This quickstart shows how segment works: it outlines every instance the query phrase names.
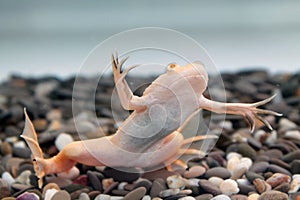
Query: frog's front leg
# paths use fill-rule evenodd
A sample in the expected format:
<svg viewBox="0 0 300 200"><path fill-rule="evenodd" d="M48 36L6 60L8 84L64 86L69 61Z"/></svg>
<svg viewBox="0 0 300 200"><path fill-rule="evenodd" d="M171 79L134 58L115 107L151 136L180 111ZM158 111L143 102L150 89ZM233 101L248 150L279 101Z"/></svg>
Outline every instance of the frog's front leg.
<svg viewBox="0 0 300 200"><path fill-rule="evenodd" d="M256 121L259 121L263 123L271 130L272 130L272 128L268 121L262 118L259 114L265 114L278 116L282 116L282 114L269 110L267 110L256 108L267 103L271 101L275 96L276 95L274 95L264 100L254 103L228 103L216 102L208 99L203 96L200 97L200 99L199 104L201 108L209 110L217 113L221 113L239 115L243 116L245 119L249 124L252 132L254 131Z"/></svg>
<svg viewBox="0 0 300 200"><path fill-rule="evenodd" d="M118 55L116 54L117 55L112 55L112 65L114 76L114 80L116 88L122 107L127 110L136 110L138 111L143 110L146 108L145 101L142 97L135 96L128 85L127 80L126 82L125 77L130 70L138 66L139 65L133 65L135 66L127 67L123 72L122 70L122 66L126 61L129 58L127 57L123 59L119 62Z"/></svg>

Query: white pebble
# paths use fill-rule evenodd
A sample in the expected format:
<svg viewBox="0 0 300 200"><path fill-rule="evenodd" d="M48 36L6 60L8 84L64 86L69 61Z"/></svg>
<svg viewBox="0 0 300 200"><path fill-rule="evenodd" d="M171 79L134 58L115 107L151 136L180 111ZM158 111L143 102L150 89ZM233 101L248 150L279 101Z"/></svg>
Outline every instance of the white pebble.
<svg viewBox="0 0 300 200"><path fill-rule="evenodd" d="M126 182L121 182L120 184L119 182L118 189L120 190L124 190L125 185L129 184Z"/></svg>
<svg viewBox="0 0 300 200"><path fill-rule="evenodd" d="M186 185L191 186L193 186L198 187L199 185L199 183L200 179L196 178L190 178L192 179L188 179L184 182L186 182Z"/></svg>
<svg viewBox="0 0 300 200"><path fill-rule="evenodd" d="M79 199L77 200L90 200L90 198L87 193L82 193L79 195Z"/></svg>
<svg viewBox="0 0 300 200"><path fill-rule="evenodd" d="M147 195L143 197L142 200L151 200L151 196Z"/></svg>
<svg viewBox="0 0 300 200"><path fill-rule="evenodd" d="M244 165L247 169L248 171L251 166L252 166L253 162L250 158L246 157L242 157L240 160L240 164L244 164Z"/></svg>
<svg viewBox="0 0 300 200"><path fill-rule="evenodd" d="M19 141L15 143L14 142L13 147L22 148L26 148L27 147L24 141Z"/></svg>
<svg viewBox="0 0 300 200"><path fill-rule="evenodd" d="M175 189L179 188L180 189L184 189L185 185L185 181L181 176L177 175L172 175L174 176L169 176L166 181L167 181L167 184L170 189Z"/></svg>
<svg viewBox="0 0 300 200"><path fill-rule="evenodd" d="M58 192L59 191L53 188L50 189L48 189L46 190L44 200L51 200L54 195L54 194Z"/></svg>
<svg viewBox="0 0 300 200"><path fill-rule="evenodd" d="M230 156L230 158L228 160L227 165L227 169L232 173L236 167L240 162L240 158L237 156Z"/></svg>
<svg viewBox="0 0 300 200"><path fill-rule="evenodd" d="M223 181L220 185L220 190L221 190L223 194L229 195L236 194L239 192L238 184L236 183L237 182L231 179L227 179Z"/></svg>
<svg viewBox="0 0 300 200"><path fill-rule="evenodd" d="M254 138L259 141L262 139L260 138L263 138L266 134L267 133L263 130L260 129L256 131L254 135Z"/></svg>
<svg viewBox="0 0 300 200"><path fill-rule="evenodd" d="M207 180L216 186L219 187L220 185L224 180L223 179L219 177L213 177L215 176L211 177Z"/></svg>
<svg viewBox="0 0 300 200"><path fill-rule="evenodd" d="M231 200L230 197L229 197L226 195L221 194L223 195L218 195L212 198L211 200Z"/></svg>
<svg viewBox="0 0 300 200"><path fill-rule="evenodd" d="M265 143L267 143L269 145L275 144L277 141L278 136L276 135L278 135L276 130L274 130L268 135L270 136L266 139Z"/></svg>
<svg viewBox="0 0 300 200"><path fill-rule="evenodd" d="M280 118L279 122L279 126L281 131L285 131L297 128L297 124L296 124L288 119L286 118Z"/></svg>
<svg viewBox="0 0 300 200"><path fill-rule="evenodd" d="M70 135L66 133L62 133L60 134L59 134L55 141L55 145L60 152L65 146L74 141L71 135Z"/></svg>
<svg viewBox="0 0 300 200"><path fill-rule="evenodd" d="M242 159L242 155L238 153L234 152L231 152L227 154L226 157L227 160L231 159L232 157L236 157L240 159L241 157Z"/></svg>
<svg viewBox="0 0 300 200"><path fill-rule="evenodd" d="M258 200L260 195L256 193L254 193L248 196L248 200Z"/></svg>
<svg viewBox="0 0 300 200"><path fill-rule="evenodd" d="M284 136L287 138L298 140L300 140L300 131L298 130L290 130L286 132Z"/></svg>
<svg viewBox="0 0 300 200"><path fill-rule="evenodd" d="M111 196L109 195L103 194L99 194L99 196L98 194L94 200L111 200Z"/></svg>
<svg viewBox="0 0 300 200"><path fill-rule="evenodd" d="M2 175L2 180L3 178L6 182L7 181L8 184L10 185L15 182L15 180L9 172L4 172Z"/></svg>
<svg viewBox="0 0 300 200"><path fill-rule="evenodd" d="M26 170L22 172L15 180L17 182L22 183L20 184L30 185L30 178L29 178L31 174L31 171L30 170Z"/></svg>
<svg viewBox="0 0 300 200"><path fill-rule="evenodd" d="M195 198L190 196L186 196L186 197L179 198L178 200L197 200Z"/></svg>
<svg viewBox="0 0 300 200"><path fill-rule="evenodd" d="M298 191L300 187L300 174L295 174L294 176L293 174L292 180L289 191L287 192L289 193L293 193Z"/></svg>

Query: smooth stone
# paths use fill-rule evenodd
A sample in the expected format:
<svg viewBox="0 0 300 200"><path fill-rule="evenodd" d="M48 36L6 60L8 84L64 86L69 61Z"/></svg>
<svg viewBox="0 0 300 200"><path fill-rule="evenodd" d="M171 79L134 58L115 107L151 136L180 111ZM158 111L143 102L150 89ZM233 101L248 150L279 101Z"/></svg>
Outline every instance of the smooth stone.
<svg viewBox="0 0 300 200"><path fill-rule="evenodd" d="M60 133L55 140L55 145L59 151L60 151L67 145L73 142L74 140L70 134L64 133Z"/></svg>
<svg viewBox="0 0 300 200"><path fill-rule="evenodd" d="M12 154L12 147L9 143L4 141L5 142L0 143L1 147L1 153L3 156Z"/></svg>
<svg viewBox="0 0 300 200"><path fill-rule="evenodd" d="M230 197L226 196L228 195L220 194L222 195L218 195L212 198L211 200L231 200Z"/></svg>
<svg viewBox="0 0 300 200"><path fill-rule="evenodd" d="M283 156L282 160L287 163L289 163L295 160L300 160L300 150L296 150L296 151L291 152Z"/></svg>
<svg viewBox="0 0 300 200"><path fill-rule="evenodd" d="M253 181L253 185L254 185L258 193L260 193L260 194L266 191L268 191L272 189L272 186L270 185L265 181L261 179L258 178Z"/></svg>
<svg viewBox="0 0 300 200"><path fill-rule="evenodd" d="M180 190L181 189L176 188L178 189L167 189L160 192L159 195L160 197L165 198L171 196L173 196L179 194Z"/></svg>
<svg viewBox="0 0 300 200"><path fill-rule="evenodd" d="M142 175L142 178L149 179L147 180L154 181L156 179L161 178L165 180L167 179L167 177L178 174L178 173L166 170L167 169L162 169L154 171L150 172L147 172Z"/></svg>
<svg viewBox="0 0 300 200"><path fill-rule="evenodd" d="M54 192L56 189L56 191L60 190L60 187L55 183L50 183L46 184L43 188L42 192L42 196L45 197L46 192L50 189L54 189Z"/></svg>
<svg viewBox="0 0 300 200"><path fill-rule="evenodd" d="M206 172L206 170L203 166L197 165L193 166L189 169L190 170L184 172L183 176L186 178L194 178L198 177L202 175Z"/></svg>
<svg viewBox="0 0 300 200"><path fill-rule="evenodd" d="M237 165L232 172L231 179L235 180L243 176L247 171L247 169L248 169L246 165L242 163L241 163Z"/></svg>
<svg viewBox="0 0 300 200"><path fill-rule="evenodd" d="M287 131L284 135L284 137L289 139L296 140L300 140L300 131L298 130L291 130Z"/></svg>
<svg viewBox="0 0 300 200"><path fill-rule="evenodd" d="M227 195L229 196L233 194L237 194L239 191L238 185L237 182L231 179L227 179L223 181L220 185L220 189L222 193Z"/></svg>
<svg viewBox="0 0 300 200"><path fill-rule="evenodd" d="M33 174L34 172L34 168L32 164L30 163L31 164L27 163L23 163L25 164L21 164L18 169L17 171L17 175L19 175L24 171L28 170L32 172Z"/></svg>
<svg viewBox="0 0 300 200"><path fill-rule="evenodd" d="M291 170L289 169L291 168L289 164L285 162L280 159L275 158L271 158L269 162L271 163L269 164L273 164L283 168L287 170Z"/></svg>
<svg viewBox="0 0 300 200"><path fill-rule="evenodd" d="M263 193L262 193L258 199L259 200L288 200L288 195L284 193L278 191L270 190L271 191L267 191Z"/></svg>
<svg viewBox="0 0 300 200"><path fill-rule="evenodd" d="M248 157L253 160L255 159L257 153L256 152L251 146L245 143L240 143L237 148L239 153L243 156L246 157Z"/></svg>
<svg viewBox="0 0 300 200"><path fill-rule="evenodd" d="M114 179L115 181L120 182L131 182L136 181L139 177L140 179L141 174L141 170L139 169L134 169L133 168L134 172L130 172L122 171L112 168L106 167L104 170L103 174L107 177L110 177Z"/></svg>
<svg viewBox="0 0 300 200"><path fill-rule="evenodd" d="M111 192L112 195L120 196L124 196L127 195L130 191L127 190L113 189Z"/></svg>
<svg viewBox="0 0 300 200"><path fill-rule="evenodd" d="M145 195L147 191L146 188L142 187L138 187L140 188L137 188L133 190L126 195L125 196L123 200L139 200Z"/></svg>
<svg viewBox="0 0 300 200"><path fill-rule="evenodd" d="M290 167L291 165L291 170L292 174L300 174L300 166L299 168L300 164L300 160L295 160L291 162Z"/></svg>
<svg viewBox="0 0 300 200"><path fill-rule="evenodd" d="M81 193L79 196L78 200L90 200L90 198L87 193Z"/></svg>
<svg viewBox="0 0 300 200"><path fill-rule="evenodd" d="M68 179L72 180L79 176L80 172L78 168L75 166L74 165L71 169L66 172L62 172L57 174L57 176L62 178L64 179Z"/></svg>
<svg viewBox="0 0 300 200"><path fill-rule="evenodd" d="M273 158L282 159L283 155L283 154L280 150L276 149L270 149L266 151L265 150L264 155L265 155L269 157L269 158Z"/></svg>
<svg viewBox="0 0 300 200"><path fill-rule="evenodd" d="M265 181L273 187L271 188L274 188L283 183L290 183L291 179L292 178L288 175L279 173L276 173L274 174L269 178Z"/></svg>
<svg viewBox="0 0 300 200"><path fill-rule="evenodd" d="M251 192L252 192L256 191L255 187L251 184L251 185L243 183L238 182L238 186L240 190L239 193L242 194L247 195Z"/></svg>
<svg viewBox="0 0 300 200"><path fill-rule="evenodd" d="M166 186L163 179L157 179L153 181L152 186L150 190L150 194L151 198L158 197L159 193L167 188L166 187Z"/></svg>
<svg viewBox="0 0 300 200"><path fill-rule="evenodd" d="M69 193L72 193L76 191L80 190L84 188L84 186L77 184L71 184L63 188Z"/></svg>
<svg viewBox="0 0 300 200"><path fill-rule="evenodd" d="M13 156L23 158L31 158L31 152L29 148L15 147L13 147L12 152Z"/></svg>
<svg viewBox="0 0 300 200"><path fill-rule="evenodd" d="M10 185L15 182L15 180L12 175L8 172L4 172L2 175L2 179L6 181L8 181L6 182Z"/></svg>
<svg viewBox="0 0 300 200"><path fill-rule="evenodd" d="M40 199L38 195L34 193L32 193L26 192L22 194L17 197L16 200L38 200Z"/></svg>
<svg viewBox="0 0 300 200"><path fill-rule="evenodd" d="M203 194L196 196L195 199L198 200L209 200L213 198L213 195L211 194Z"/></svg>
<svg viewBox="0 0 300 200"><path fill-rule="evenodd" d="M293 175L290 173L291 172L279 166L272 164L270 164L268 168L268 171L270 171L274 173L280 173L285 174L291 176Z"/></svg>
<svg viewBox="0 0 300 200"><path fill-rule="evenodd" d="M186 184L184 183L186 183L184 179L179 175L175 175L168 177L166 180L166 182L169 188L172 189L176 189L176 188L180 189L184 189L184 188Z"/></svg>
<svg viewBox="0 0 300 200"><path fill-rule="evenodd" d="M248 196L248 200L258 200L258 199L260 195L256 193L253 193Z"/></svg>
<svg viewBox="0 0 300 200"><path fill-rule="evenodd" d="M300 187L300 174L295 174L294 176L293 174L291 185L290 183L290 187L288 193L294 193L298 191Z"/></svg>
<svg viewBox="0 0 300 200"><path fill-rule="evenodd" d="M151 197L148 195L147 195L143 197L142 200L151 200Z"/></svg>
<svg viewBox="0 0 300 200"><path fill-rule="evenodd" d="M216 186L219 187L220 185L224 180L222 178L218 177L211 177L207 180L209 181Z"/></svg>
<svg viewBox="0 0 300 200"><path fill-rule="evenodd" d="M134 185L133 189L135 189L139 187L145 187L147 191L150 191L152 184L152 182L146 179L143 179L139 181Z"/></svg>
<svg viewBox="0 0 300 200"><path fill-rule="evenodd" d="M88 186L88 176L86 175L81 175L78 177L74 180L73 179L73 184L78 184L86 186Z"/></svg>
<svg viewBox="0 0 300 200"><path fill-rule="evenodd" d="M279 191L284 193L288 193L288 192L290 188L290 184L288 183L283 183L279 185L274 188L274 190Z"/></svg>
<svg viewBox="0 0 300 200"><path fill-rule="evenodd" d="M191 196L188 196L180 198L177 200L195 200L195 198Z"/></svg>
<svg viewBox="0 0 300 200"><path fill-rule="evenodd" d="M88 171L87 173L88 179L90 184L94 190L102 191L103 189L101 181L99 179L96 174L91 171Z"/></svg>
<svg viewBox="0 0 300 200"><path fill-rule="evenodd" d="M279 123L280 130L283 132L293 129L296 129L297 128L297 124L286 118L280 118Z"/></svg>
<svg viewBox="0 0 300 200"><path fill-rule="evenodd" d="M260 180L264 180L264 177L254 172L250 171L249 171L245 173L246 177L251 184L256 178L262 179Z"/></svg>
<svg viewBox="0 0 300 200"><path fill-rule="evenodd" d="M204 179L201 179L199 182L199 186L205 191L208 193L215 195L213 196L217 195L222 194L221 190L218 188L220 187L218 187L209 181Z"/></svg>
<svg viewBox="0 0 300 200"><path fill-rule="evenodd" d="M58 177L45 177L47 183L51 183L49 182L56 183L60 188L64 188L70 185L71 183L72 185L72 181L67 179L65 179Z"/></svg>
<svg viewBox="0 0 300 200"><path fill-rule="evenodd" d="M230 196L231 200L248 200L248 197L245 195L239 194L235 194Z"/></svg>
<svg viewBox="0 0 300 200"><path fill-rule="evenodd" d="M44 191L46 192L42 192L45 194L41 195L44 197L44 200L51 200L54 195L54 194L58 192L58 190L54 188L50 188L46 190Z"/></svg>
<svg viewBox="0 0 300 200"><path fill-rule="evenodd" d="M230 177L231 175L230 171L225 168L221 167L216 167L214 168L208 169L205 174L205 177L208 178L212 177L214 176L219 177L223 179L226 179Z"/></svg>
<svg viewBox="0 0 300 200"><path fill-rule="evenodd" d="M57 192L52 196L51 200L63 200L61 199L66 200L71 200L70 194L64 190L61 190Z"/></svg>
<svg viewBox="0 0 300 200"><path fill-rule="evenodd" d="M250 167L249 171L251 171L257 173L261 173L265 172L268 168L269 167L269 163L265 161L259 161L261 162L256 162Z"/></svg>
<svg viewBox="0 0 300 200"><path fill-rule="evenodd" d="M24 171L14 180L17 182L22 183L20 184L30 185L30 178L29 178L32 173L31 171L27 170L25 171Z"/></svg>

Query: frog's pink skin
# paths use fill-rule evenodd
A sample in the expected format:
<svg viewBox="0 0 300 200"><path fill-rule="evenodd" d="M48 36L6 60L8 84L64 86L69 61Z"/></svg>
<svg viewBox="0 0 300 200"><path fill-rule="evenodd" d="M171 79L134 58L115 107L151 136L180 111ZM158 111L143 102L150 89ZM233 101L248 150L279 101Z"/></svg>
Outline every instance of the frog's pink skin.
<svg viewBox="0 0 300 200"><path fill-rule="evenodd" d="M194 149L189 149L185 150L186 146L194 141L216 138L216 136L198 136L184 140L181 131L194 113L203 108L214 112L241 115L245 117L251 126L252 131L255 125L255 120L260 120L270 128L270 124L257 114L264 114L281 115L273 111L258 109L257 107L271 101L272 97L260 102L252 104L215 102L205 98L202 94L206 89L208 80L208 76L203 66L195 63L186 65L182 67L176 64L170 64L166 73L160 76L146 89L141 97L135 96L130 89L125 79L126 74L136 66L130 67L126 69L122 72L122 66L126 60L118 61L118 57L112 56L112 65L116 88L122 105L124 109L133 110L132 114L125 120L114 135L95 139L74 142L68 145L57 155L49 159L45 159L37 141L37 136L31 122L26 113L26 123L22 136L26 141L32 152L36 172L40 180L40 188L42 185L42 177L47 174L66 172L72 168L76 163L80 163L93 166L101 166L105 165L113 167L149 167L161 164L169 165L173 162L185 167L186 163L175 159L184 152L192 157L199 157L204 156L204 152Z"/></svg>

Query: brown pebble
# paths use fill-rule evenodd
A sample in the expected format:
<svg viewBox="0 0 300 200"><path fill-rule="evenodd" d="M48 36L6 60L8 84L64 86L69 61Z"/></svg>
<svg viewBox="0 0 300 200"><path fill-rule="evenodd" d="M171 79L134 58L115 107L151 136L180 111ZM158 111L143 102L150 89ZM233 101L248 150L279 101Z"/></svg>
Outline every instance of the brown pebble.
<svg viewBox="0 0 300 200"><path fill-rule="evenodd" d="M230 196L231 200L248 200L248 197L245 195L239 194L235 194Z"/></svg>
<svg viewBox="0 0 300 200"><path fill-rule="evenodd" d="M270 178L269 177L266 181L268 184L272 186L272 188L274 188L283 183L290 183L291 179L291 177L285 174L277 173L273 174Z"/></svg>
<svg viewBox="0 0 300 200"><path fill-rule="evenodd" d="M158 178L161 178L165 180L168 179L166 178L173 175L177 175L177 173L175 172L169 171L165 169L162 169L154 171L150 172L147 172L142 175L142 178L149 179L147 180L153 181Z"/></svg>
<svg viewBox="0 0 300 200"><path fill-rule="evenodd" d="M1 153L3 156L12 154L12 149L11 145L7 142L5 142L5 141L1 143Z"/></svg>
<svg viewBox="0 0 300 200"><path fill-rule="evenodd" d="M267 182L261 179L258 178L253 181L253 185L254 185L258 193L262 194L263 192L271 190L272 188Z"/></svg>
<svg viewBox="0 0 300 200"><path fill-rule="evenodd" d="M259 200L288 200L288 195L284 193L278 191L270 190L271 191L267 191L260 195L258 199Z"/></svg>
<svg viewBox="0 0 300 200"><path fill-rule="evenodd" d="M137 188L133 190L126 195L125 196L123 200L138 200L142 199L142 198L146 193L147 192L146 188L142 187L138 187L140 188Z"/></svg>
<svg viewBox="0 0 300 200"><path fill-rule="evenodd" d="M213 198L213 195L211 194L202 194L194 198L197 200L209 200Z"/></svg>
<svg viewBox="0 0 300 200"><path fill-rule="evenodd" d="M193 166L189 169L190 170L184 172L183 176L186 178L193 178L198 177L204 174L206 170L203 166L197 165Z"/></svg>

